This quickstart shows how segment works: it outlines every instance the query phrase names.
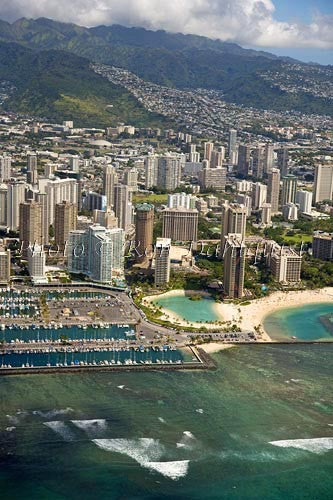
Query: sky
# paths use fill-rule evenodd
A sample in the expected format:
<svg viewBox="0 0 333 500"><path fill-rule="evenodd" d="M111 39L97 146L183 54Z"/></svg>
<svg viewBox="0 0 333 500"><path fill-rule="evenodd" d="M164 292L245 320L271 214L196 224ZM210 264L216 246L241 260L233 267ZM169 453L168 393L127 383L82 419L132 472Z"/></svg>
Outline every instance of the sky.
<svg viewBox="0 0 333 500"><path fill-rule="evenodd" d="M0 0L0 18L10 22L22 17L32 18L46 17L65 22L72 22L85 26L120 24L127 26L139 26L154 30L163 29L172 32L192 33L237 43L245 47L269 51L279 55L286 55L306 61L313 61L325 64L333 64L333 0Z"/></svg>

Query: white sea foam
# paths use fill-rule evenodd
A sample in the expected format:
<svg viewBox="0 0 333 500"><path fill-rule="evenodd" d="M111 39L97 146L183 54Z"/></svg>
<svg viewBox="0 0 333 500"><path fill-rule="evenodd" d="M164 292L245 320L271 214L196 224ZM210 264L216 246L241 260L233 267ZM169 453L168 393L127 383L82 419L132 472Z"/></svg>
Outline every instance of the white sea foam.
<svg viewBox="0 0 333 500"><path fill-rule="evenodd" d="M158 462L149 462L143 466L158 472L164 476L172 479L177 480L187 475L189 464L189 460L184 460L180 461Z"/></svg>
<svg viewBox="0 0 333 500"><path fill-rule="evenodd" d="M6 429L4 429L8 432L11 432L17 428L14 426L10 426L12 427L6 427Z"/></svg>
<svg viewBox="0 0 333 500"><path fill-rule="evenodd" d="M56 433L60 435L65 441L71 441L75 438L73 434L66 424L62 421L50 421L48 422L44 422L44 425L48 427Z"/></svg>
<svg viewBox="0 0 333 500"><path fill-rule="evenodd" d="M196 408L196 412L202 414L204 413L204 410L201 408L197 409Z"/></svg>
<svg viewBox="0 0 333 500"><path fill-rule="evenodd" d="M125 385L121 385L117 386L117 388L122 389L124 389Z"/></svg>
<svg viewBox="0 0 333 500"><path fill-rule="evenodd" d="M72 423L80 429L87 433L88 437L97 437L103 435L107 429L107 423L105 419L91 419L89 420L71 420Z"/></svg>
<svg viewBox="0 0 333 500"><path fill-rule="evenodd" d="M47 419L56 417L61 415L65 415L73 412L74 411L72 408L68 407L69 408L61 409L57 409L46 411L44 411L36 410L32 412L34 415L38 415L44 418L48 418Z"/></svg>
<svg viewBox="0 0 333 500"><path fill-rule="evenodd" d="M285 440L273 441L269 443L272 445L285 448L289 448L290 447L300 449L314 453L320 454L328 451L333 449L333 437L322 437L324 438L305 439Z"/></svg>
<svg viewBox="0 0 333 500"><path fill-rule="evenodd" d="M19 424L19 418L15 416L10 415L6 415L7 418L9 422L16 425Z"/></svg>
<svg viewBox="0 0 333 500"><path fill-rule="evenodd" d="M121 439L94 439L93 442L98 446L104 450L124 454L132 458L142 465L150 461L158 460L164 454L164 448L159 441L151 438L127 439L119 438Z"/></svg>
<svg viewBox="0 0 333 500"><path fill-rule="evenodd" d="M181 439L180 442L177 442L176 445L177 448L192 449L195 443L196 439L194 435L189 431L184 431Z"/></svg>
<svg viewBox="0 0 333 500"><path fill-rule="evenodd" d="M328 426L333 426L333 424L328 424Z"/></svg>
<svg viewBox="0 0 333 500"><path fill-rule="evenodd" d="M182 461L160 462L158 461L164 453L164 448L159 441L151 438L128 439L124 439L94 439L93 442L100 448L106 451L121 453L128 456L133 459L145 468L156 471L165 476L175 480L186 475L188 468L188 460Z"/></svg>
<svg viewBox="0 0 333 500"><path fill-rule="evenodd" d="M158 420L162 423L166 423L165 419L161 417L158 417Z"/></svg>

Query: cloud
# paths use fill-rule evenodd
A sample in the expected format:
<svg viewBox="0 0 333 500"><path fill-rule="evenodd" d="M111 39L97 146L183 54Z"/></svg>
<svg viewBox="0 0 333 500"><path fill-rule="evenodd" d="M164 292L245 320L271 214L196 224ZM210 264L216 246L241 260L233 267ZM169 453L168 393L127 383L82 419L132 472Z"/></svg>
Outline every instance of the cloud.
<svg viewBox="0 0 333 500"><path fill-rule="evenodd" d="M298 22L281 22L274 18L275 4L270 0L1 0L0 17L10 21L23 17L35 18L40 17L47 17L58 20L88 26L103 24L107 25L115 23L127 26L140 26L152 29L163 29L173 32L193 33L259 47L327 48L333 48L333 15L325 15L315 13L310 24L305 24Z"/></svg>

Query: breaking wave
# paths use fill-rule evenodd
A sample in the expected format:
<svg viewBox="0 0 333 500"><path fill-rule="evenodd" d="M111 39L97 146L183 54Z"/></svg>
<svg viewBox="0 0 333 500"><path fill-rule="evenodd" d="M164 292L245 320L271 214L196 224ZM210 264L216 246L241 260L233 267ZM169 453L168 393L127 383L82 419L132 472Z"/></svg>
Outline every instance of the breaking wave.
<svg viewBox="0 0 333 500"><path fill-rule="evenodd" d="M103 435L107 429L107 423L105 419L92 419L88 420L71 420L72 423L77 427L86 433L90 438Z"/></svg>
<svg viewBox="0 0 333 500"><path fill-rule="evenodd" d="M63 438L66 441L70 441L74 440L74 436L73 434L66 424L62 421L51 421L47 422L44 422L44 425L48 427Z"/></svg>
<svg viewBox="0 0 333 500"><path fill-rule="evenodd" d="M44 418L48 418L46 419L57 417L55 416L65 415L73 412L74 411L72 408L68 407L69 408L61 409L56 409L48 411L44 411L36 410L32 412L34 415L38 415Z"/></svg>
<svg viewBox="0 0 333 500"><path fill-rule="evenodd" d="M290 447L300 449L314 453L318 454L326 452L333 449L333 438L329 437L324 437L322 438L306 439L284 440L274 441L270 442L271 445L280 447L284 448L288 448Z"/></svg>

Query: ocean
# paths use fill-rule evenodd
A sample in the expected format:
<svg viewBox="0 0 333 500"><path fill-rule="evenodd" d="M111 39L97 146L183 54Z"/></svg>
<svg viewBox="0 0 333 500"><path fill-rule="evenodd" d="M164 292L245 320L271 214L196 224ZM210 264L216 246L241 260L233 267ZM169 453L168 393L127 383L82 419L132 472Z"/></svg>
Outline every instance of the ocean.
<svg viewBox="0 0 333 500"><path fill-rule="evenodd" d="M143 372L92 373L12 376L0 378L0 473L1 499L40 500L153 499L204 499L327 500L333 498L333 405L332 400L333 344L322 345L240 346L213 355L218 367L217 371Z"/></svg>

